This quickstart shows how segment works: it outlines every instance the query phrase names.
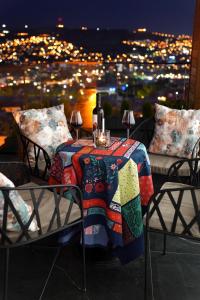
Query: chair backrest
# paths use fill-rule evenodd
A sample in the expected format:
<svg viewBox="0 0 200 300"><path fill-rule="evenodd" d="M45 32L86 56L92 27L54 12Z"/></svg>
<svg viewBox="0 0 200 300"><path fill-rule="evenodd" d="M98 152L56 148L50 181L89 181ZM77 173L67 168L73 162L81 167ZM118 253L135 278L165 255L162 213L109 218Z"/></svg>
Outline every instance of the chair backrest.
<svg viewBox="0 0 200 300"><path fill-rule="evenodd" d="M35 176L42 179L47 179L47 173L51 166L51 160L46 150L41 147L41 146L30 139L23 134L22 133L19 126L16 121L14 117L13 118L18 135L21 142L22 149L22 153L19 154L22 156L22 160L28 165L31 175ZM34 150L30 152L30 149Z"/></svg>
<svg viewBox="0 0 200 300"><path fill-rule="evenodd" d="M130 138L134 139L138 141L139 141L145 145L148 150L150 144L153 137L155 126L155 120L152 116L152 118L146 119L141 121L132 132L130 136Z"/></svg>
<svg viewBox="0 0 200 300"><path fill-rule="evenodd" d="M0 224L0 247L15 247L23 244L27 244L54 234L78 223L82 222L83 218L82 201L82 194L79 188L73 185L62 185L40 186L33 184L31 187L26 185L15 188L1 187L0 190L4 196L3 219L2 224ZM13 191L18 192L22 197L26 204L32 207L32 212L29 216L25 224L23 218L17 210L11 198L11 192ZM8 213L12 213L17 221L19 229L18 231L8 231L7 228ZM29 226L34 221L38 228L34 231L29 231Z"/></svg>
<svg viewBox="0 0 200 300"><path fill-rule="evenodd" d="M194 187L182 184L172 183L166 183L160 191L153 195L148 205L146 220L147 229L151 229L169 234L182 236L186 236L190 238L200 239L200 187ZM177 189L176 186L180 186Z"/></svg>
<svg viewBox="0 0 200 300"><path fill-rule="evenodd" d="M32 175L43 179L46 179L48 170L50 169L51 165L51 161L49 156L45 149L44 149L39 145L31 140L25 136L19 131L20 137L22 143L23 149L23 161L25 161L28 165L30 171ZM33 150L30 156L30 148L34 149Z"/></svg>

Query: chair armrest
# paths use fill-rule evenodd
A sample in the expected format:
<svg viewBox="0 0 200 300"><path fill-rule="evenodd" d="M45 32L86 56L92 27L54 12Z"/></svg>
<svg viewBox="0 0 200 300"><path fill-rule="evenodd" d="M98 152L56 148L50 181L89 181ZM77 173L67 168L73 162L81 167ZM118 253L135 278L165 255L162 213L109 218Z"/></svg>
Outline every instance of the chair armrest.
<svg viewBox="0 0 200 300"><path fill-rule="evenodd" d="M44 149L39 145L27 137L25 136L20 132L20 136L23 147L23 159L25 162L26 160L32 175L41 178L45 179L47 174L47 171L50 169L51 165L51 161L49 156L45 149ZM30 158L29 147L30 146L34 147L33 148L34 160ZM41 170L39 163L40 160L43 160L45 163L44 168Z"/></svg>
<svg viewBox="0 0 200 300"><path fill-rule="evenodd" d="M130 135L130 138L137 140L144 144L148 150L148 148L152 139L154 133L155 123L155 119L153 118L147 118L149 119L145 119L139 123L136 127L132 132Z"/></svg>
<svg viewBox="0 0 200 300"><path fill-rule="evenodd" d="M198 202L200 191L200 187L185 185L178 183L170 184L172 183L167 183L162 186L160 190L153 195L148 203L146 219L146 226L147 230L159 231L164 232L168 234L182 236L186 236L192 238L199 238L200 230L199 212Z"/></svg>
<svg viewBox="0 0 200 300"><path fill-rule="evenodd" d="M29 170L27 166L24 162L14 161L7 161L1 162L0 160L0 172L1 172L12 181L15 185L15 186L22 185L26 183L30 182L31 179Z"/></svg>
<svg viewBox="0 0 200 300"><path fill-rule="evenodd" d="M176 178L176 181L185 183L184 176L182 176L179 174L180 170L183 166L188 168L188 174L187 179L188 179L186 183L194 185L199 185L200 183L200 158L194 158L188 159L185 158L181 159L172 164L168 171L168 174L167 174L169 182L172 179Z"/></svg>
<svg viewBox="0 0 200 300"><path fill-rule="evenodd" d="M0 225L0 230L1 234L0 239L0 247L5 245L9 247L14 247L31 243L62 231L73 226L78 225L84 222L84 217L82 203L82 193L79 187L75 185L45 185L41 186L36 184L31 183L16 187L0 187L0 190L3 194L4 198L3 221ZM18 229L11 235L7 229L8 217L8 212L13 214L14 218L13 219L17 221L17 225ZM25 217L20 206L16 207L13 203L10 191L14 191L15 196L24 208L24 203L28 204L33 209L26 209L26 215Z"/></svg>

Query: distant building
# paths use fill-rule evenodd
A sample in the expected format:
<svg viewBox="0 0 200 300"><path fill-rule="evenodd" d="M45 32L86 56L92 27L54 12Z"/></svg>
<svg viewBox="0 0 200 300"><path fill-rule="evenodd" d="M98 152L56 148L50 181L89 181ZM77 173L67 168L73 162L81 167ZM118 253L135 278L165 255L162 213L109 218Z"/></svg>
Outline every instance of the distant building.
<svg viewBox="0 0 200 300"><path fill-rule="evenodd" d="M57 20L56 28L59 29L63 29L64 27L63 18L61 17L60 16Z"/></svg>

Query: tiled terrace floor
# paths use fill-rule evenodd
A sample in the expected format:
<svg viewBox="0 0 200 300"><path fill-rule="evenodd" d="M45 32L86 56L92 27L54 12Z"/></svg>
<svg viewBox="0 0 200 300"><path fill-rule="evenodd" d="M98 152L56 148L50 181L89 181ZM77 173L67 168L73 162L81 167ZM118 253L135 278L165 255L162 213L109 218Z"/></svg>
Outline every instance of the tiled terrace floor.
<svg viewBox="0 0 200 300"><path fill-rule="evenodd" d="M54 300L63 300L67 299L78 300L119 300L134 299L139 300L143 298L144 261L142 257L133 262L123 266L109 262L107 264L87 259L87 293L84 294L76 289L66 276L63 270L70 269L73 275L80 278L80 255L77 246L68 246L63 253L62 257L57 264L62 268L56 268L50 281L46 292L43 299ZM159 235L151 234L151 246L154 251L152 257L152 262L154 289L155 300L200 300L200 288L199 280L200 268L200 244L192 244L181 239L169 238L168 243L168 249L170 253L163 257L160 252L162 245L162 239ZM9 300L31 300L38 299L44 279L49 267L53 251L45 250L15 249L11 255L11 271L9 279ZM175 254L176 250L180 254ZM187 251L187 255L182 253Z"/></svg>

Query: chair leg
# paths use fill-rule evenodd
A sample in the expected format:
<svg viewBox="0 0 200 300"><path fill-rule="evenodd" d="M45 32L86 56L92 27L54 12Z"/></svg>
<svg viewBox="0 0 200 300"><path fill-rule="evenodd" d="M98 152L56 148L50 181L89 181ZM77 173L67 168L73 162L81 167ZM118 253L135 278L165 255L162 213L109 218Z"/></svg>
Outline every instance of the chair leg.
<svg viewBox="0 0 200 300"><path fill-rule="evenodd" d="M152 268L151 248L150 241L149 232L146 228L145 235L145 278L144 295L144 300L147 300L149 297L149 291L151 294L151 300L155 300L154 295L153 277ZM148 266L149 264L150 280L150 285L151 289L152 290L148 291Z"/></svg>
<svg viewBox="0 0 200 300"><path fill-rule="evenodd" d="M39 300L41 300L43 296L48 283L50 278L55 265L59 256L61 249L61 248L60 246L57 250L56 254L54 258L50 269L45 282L44 286L40 295Z"/></svg>
<svg viewBox="0 0 200 300"><path fill-rule="evenodd" d="M148 256L149 242L148 244L149 239L148 235L148 231L146 228L145 233L145 275L144 290L144 300L145 300L149 297L147 297L148 279Z"/></svg>
<svg viewBox="0 0 200 300"><path fill-rule="evenodd" d="M83 266L82 265L83 271L83 277L82 281L83 279L82 288L83 292L86 292L86 265L85 250L85 242L84 227L84 223L82 222L81 226L82 242L82 256L83 262L82 260Z"/></svg>
<svg viewBox="0 0 200 300"><path fill-rule="evenodd" d="M167 236L164 232L163 237L163 255L166 255L166 244Z"/></svg>
<svg viewBox="0 0 200 300"><path fill-rule="evenodd" d="M8 282L9 266L9 248L5 248L7 249L3 250L5 253L4 269L4 279L3 294L3 300L7 300L8 290Z"/></svg>

